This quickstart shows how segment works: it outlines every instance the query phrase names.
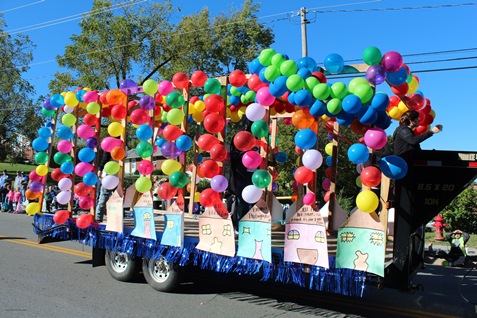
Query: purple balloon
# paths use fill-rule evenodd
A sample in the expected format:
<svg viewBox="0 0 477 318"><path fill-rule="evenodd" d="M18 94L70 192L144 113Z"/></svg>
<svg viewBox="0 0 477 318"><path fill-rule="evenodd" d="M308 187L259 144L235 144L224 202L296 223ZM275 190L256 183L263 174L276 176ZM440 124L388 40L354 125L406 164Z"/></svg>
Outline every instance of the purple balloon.
<svg viewBox="0 0 477 318"><path fill-rule="evenodd" d="M36 182L32 182L29 187L30 191L35 192L33 193L38 193L43 192L44 187L43 183L42 183L38 181L34 181Z"/></svg>
<svg viewBox="0 0 477 318"><path fill-rule="evenodd" d="M228 185L228 180L222 175L217 175L213 177L210 182L211 188L215 191L220 193L225 191L227 189Z"/></svg>
<svg viewBox="0 0 477 318"><path fill-rule="evenodd" d="M276 191L278 188L278 184L275 182L273 182L272 185L272 191Z"/></svg>
<svg viewBox="0 0 477 318"><path fill-rule="evenodd" d="M86 146L92 149L97 148L98 144L99 144L97 139L95 137L91 137L86 140Z"/></svg>
<svg viewBox="0 0 477 318"><path fill-rule="evenodd" d="M57 109L55 107L51 105L50 100L49 98L48 98L44 100L43 104L43 108L45 108L47 110L53 110Z"/></svg>
<svg viewBox="0 0 477 318"><path fill-rule="evenodd" d="M383 83L386 79L386 72L383 66L376 64L378 65L373 65L369 67L366 73L366 78L370 84L374 85L378 85Z"/></svg>
<svg viewBox="0 0 477 318"><path fill-rule="evenodd" d="M166 141L161 147L161 152L163 156L169 159L173 159L178 157L182 152L181 150L177 148L177 147L174 142Z"/></svg>
<svg viewBox="0 0 477 318"><path fill-rule="evenodd" d="M402 67L403 61L402 55L399 53L394 51L390 51L386 53L385 53L383 57L382 56L381 64L387 72L395 72L399 70Z"/></svg>
<svg viewBox="0 0 477 318"><path fill-rule="evenodd" d="M138 92L138 87L135 81L134 81L130 79L124 79L120 84L120 90L124 93L129 95L134 94Z"/></svg>
<svg viewBox="0 0 477 318"><path fill-rule="evenodd" d="M155 106L155 101L154 97L147 95L143 95L145 96L142 96L139 102L141 109L148 111L148 110L152 110Z"/></svg>
<svg viewBox="0 0 477 318"><path fill-rule="evenodd" d="M199 204L196 202L194 202L193 207L193 212L197 212L199 209Z"/></svg>

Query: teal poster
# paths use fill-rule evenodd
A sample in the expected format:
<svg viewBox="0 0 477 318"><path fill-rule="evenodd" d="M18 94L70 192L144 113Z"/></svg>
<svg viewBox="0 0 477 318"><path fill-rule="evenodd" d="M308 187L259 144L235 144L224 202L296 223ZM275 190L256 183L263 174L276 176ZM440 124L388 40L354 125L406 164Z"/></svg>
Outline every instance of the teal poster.
<svg viewBox="0 0 477 318"><path fill-rule="evenodd" d="M239 222L238 233L238 247L237 256L244 257L271 262L271 214L264 200L259 200L253 207Z"/></svg>
<svg viewBox="0 0 477 318"><path fill-rule="evenodd" d="M183 212L179 207L175 201L167 210L164 216L164 229L163 234L161 240L161 244L170 246L183 247L184 225L184 216Z"/></svg>
<svg viewBox="0 0 477 318"><path fill-rule="evenodd" d="M134 207L134 215L135 227L131 234L131 235L148 239L156 240L156 235L154 217L152 203L152 196L150 191L143 194Z"/></svg>

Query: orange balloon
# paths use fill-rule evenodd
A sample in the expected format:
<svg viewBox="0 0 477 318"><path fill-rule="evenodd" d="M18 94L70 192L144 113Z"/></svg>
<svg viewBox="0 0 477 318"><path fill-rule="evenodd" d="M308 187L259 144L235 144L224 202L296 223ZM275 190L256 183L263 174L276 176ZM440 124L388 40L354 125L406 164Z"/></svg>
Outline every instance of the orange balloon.
<svg viewBox="0 0 477 318"><path fill-rule="evenodd" d="M125 150L121 147L114 147L111 151L111 157L116 160L122 160L125 156Z"/></svg>
<svg viewBox="0 0 477 318"><path fill-rule="evenodd" d="M106 98L107 104L111 105L116 104L122 103L126 96L122 91L118 89L113 89L115 90L111 90L106 93Z"/></svg>
<svg viewBox="0 0 477 318"><path fill-rule="evenodd" d="M291 200L292 202L296 202L298 198L298 195L295 191L291 196Z"/></svg>
<svg viewBox="0 0 477 318"><path fill-rule="evenodd" d="M307 111L300 109L293 114L292 119L292 125L297 128L300 129L304 129L308 128L312 125L315 120L313 116Z"/></svg>
<svg viewBox="0 0 477 318"><path fill-rule="evenodd" d="M30 191L28 188L25 192L25 197L29 200L34 200L40 197L41 193L42 192L35 192L37 193Z"/></svg>

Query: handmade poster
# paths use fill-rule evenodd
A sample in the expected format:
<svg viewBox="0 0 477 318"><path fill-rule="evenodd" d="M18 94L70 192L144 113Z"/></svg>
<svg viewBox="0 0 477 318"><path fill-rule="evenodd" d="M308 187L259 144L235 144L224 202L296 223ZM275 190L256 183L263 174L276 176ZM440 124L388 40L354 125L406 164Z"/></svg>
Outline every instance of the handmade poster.
<svg viewBox="0 0 477 318"><path fill-rule="evenodd" d="M132 184L131 186L127 188L125 192L124 199L123 208L128 209L126 208L131 208L133 205L134 199L136 192L135 184Z"/></svg>
<svg viewBox="0 0 477 318"><path fill-rule="evenodd" d="M271 214L264 200L260 199L244 217L239 221L238 234L238 249L237 256L244 257L271 262Z"/></svg>
<svg viewBox="0 0 477 318"><path fill-rule="evenodd" d="M347 213L343 210L337 201L338 200L334 200L333 210L329 205L329 200L320 210L320 214L322 215L325 225L326 228L328 229L330 210L332 211L332 228L328 230L336 231L338 230L340 225L344 223L347 219L348 217Z"/></svg>
<svg viewBox="0 0 477 318"><path fill-rule="evenodd" d="M222 216L220 215L215 207L207 207L199 218L199 242L195 249L197 249L221 255L232 257L235 255L235 239L233 226L231 218L229 214Z"/></svg>
<svg viewBox="0 0 477 318"><path fill-rule="evenodd" d="M106 213L107 217L106 222L106 230L116 232L123 233L123 198L119 191L115 190L109 199L106 204Z"/></svg>
<svg viewBox="0 0 477 318"><path fill-rule="evenodd" d="M161 245L166 245L170 246L183 247L184 237L184 215L183 211L176 202L173 202L166 211L164 215L164 229L161 241Z"/></svg>
<svg viewBox="0 0 477 318"><path fill-rule="evenodd" d="M284 261L304 264L329 268L328 254L326 232L324 221L319 211L314 209L309 205L304 205L290 220L285 227L284 254Z"/></svg>
<svg viewBox="0 0 477 318"><path fill-rule="evenodd" d="M133 208L134 214L135 227L131 234L131 235L148 239L156 240L156 234L152 202L152 195L151 191L146 191L148 192L143 193L141 197Z"/></svg>
<svg viewBox="0 0 477 318"><path fill-rule="evenodd" d="M337 244L336 265L337 268L347 268L371 273L384 277L384 271L385 249L384 229L376 213L366 213L357 209L350 217L338 230Z"/></svg>

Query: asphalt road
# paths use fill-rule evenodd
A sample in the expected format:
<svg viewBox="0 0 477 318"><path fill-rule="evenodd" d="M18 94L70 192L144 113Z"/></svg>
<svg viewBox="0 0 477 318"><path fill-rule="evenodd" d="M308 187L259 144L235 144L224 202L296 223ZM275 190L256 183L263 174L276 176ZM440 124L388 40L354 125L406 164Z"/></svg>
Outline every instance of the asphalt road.
<svg viewBox="0 0 477 318"><path fill-rule="evenodd" d="M29 216L0 213L0 317L149 317L292 317L477 317L476 306L465 300L460 293L470 301L477 304L477 270L468 273L468 269L429 265L416 276L414 283L423 285L423 289L409 293L388 289L380 290L368 287L363 298L355 298L314 292L282 285L258 282L248 279L232 279L228 276L197 271L174 293L161 293L154 290L140 276L135 282L127 283L116 281L110 277L105 267L92 268L90 249L74 241L39 244L31 226L33 218ZM467 274L466 278L461 283L462 277Z"/></svg>

